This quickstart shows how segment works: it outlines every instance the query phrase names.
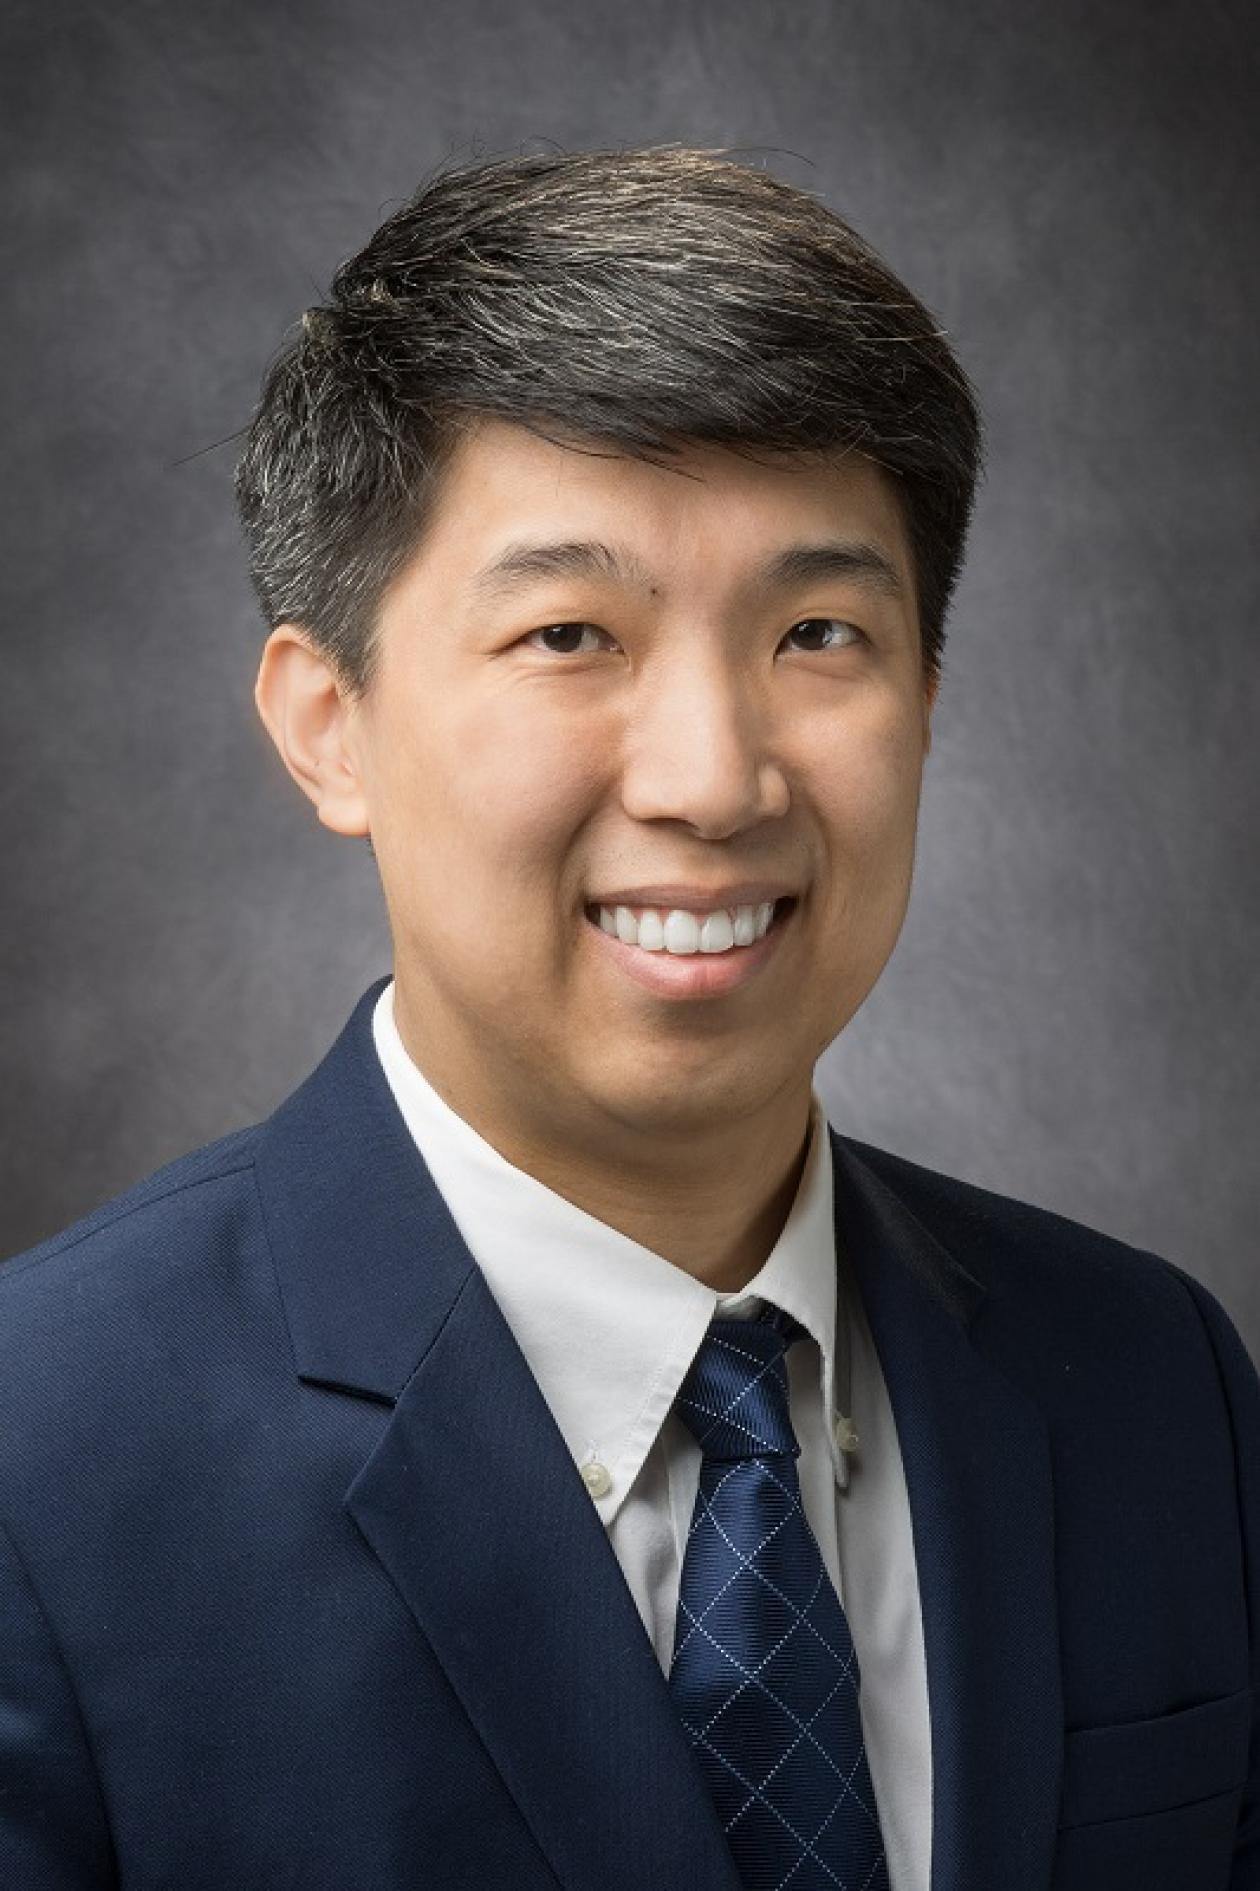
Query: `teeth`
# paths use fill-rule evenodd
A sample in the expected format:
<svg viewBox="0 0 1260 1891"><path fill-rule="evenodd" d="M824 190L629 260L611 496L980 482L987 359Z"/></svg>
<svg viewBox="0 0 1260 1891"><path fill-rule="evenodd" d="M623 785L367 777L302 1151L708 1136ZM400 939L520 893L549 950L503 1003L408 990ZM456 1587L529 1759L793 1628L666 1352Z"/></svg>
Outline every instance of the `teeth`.
<svg viewBox="0 0 1260 1891"><path fill-rule="evenodd" d="M647 908L637 919L629 908L619 905L615 910L599 907L599 927L627 944L651 951L664 951L673 955L718 954L737 946L746 946L763 937L770 925L774 910L773 900L756 905L739 906L710 913L692 913L683 909L673 909L666 913Z"/></svg>

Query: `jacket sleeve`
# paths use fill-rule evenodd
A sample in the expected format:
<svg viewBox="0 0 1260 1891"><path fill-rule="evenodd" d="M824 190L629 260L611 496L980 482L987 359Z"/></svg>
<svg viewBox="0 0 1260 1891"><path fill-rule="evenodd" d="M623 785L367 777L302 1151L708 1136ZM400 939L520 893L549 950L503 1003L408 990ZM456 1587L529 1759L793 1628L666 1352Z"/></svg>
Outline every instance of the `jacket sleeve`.
<svg viewBox="0 0 1260 1891"><path fill-rule="evenodd" d="M0 1520L0 1885L31 1891L115 1891L117 1880L102 1795L71 1683L47 1619L9 1533Z"/></svg>
<svg viewBox="0 0 1260 1891"><path fill-rule="evenodd" d="M1232 1423L1250 1634L1250 1683L1252 1690L1252 1725L1247 1778L1237 1830L1233 1868L1227 1891L1260 1891L1260 1378L1237 1330L1218 1300L1203 1286L1176 1267L1196 1303L1214 1351Z"/></svg>

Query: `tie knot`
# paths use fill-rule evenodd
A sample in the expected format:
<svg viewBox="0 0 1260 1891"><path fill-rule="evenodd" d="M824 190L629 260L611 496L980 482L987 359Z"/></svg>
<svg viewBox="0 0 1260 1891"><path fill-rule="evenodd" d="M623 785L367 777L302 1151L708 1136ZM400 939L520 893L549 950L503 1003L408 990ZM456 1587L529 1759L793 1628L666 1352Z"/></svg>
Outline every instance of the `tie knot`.
<svg viewBox="0 0 1260 1891"><path fill-rule="evenodd" d="M706 1459L730 1460L771 1455L798 1455L799 1447L789 1415L786 1350L803 1330L797 1321L776 1307L755 1319L715 1318L680 1388L673 1408L697 1441Z"/></svg>

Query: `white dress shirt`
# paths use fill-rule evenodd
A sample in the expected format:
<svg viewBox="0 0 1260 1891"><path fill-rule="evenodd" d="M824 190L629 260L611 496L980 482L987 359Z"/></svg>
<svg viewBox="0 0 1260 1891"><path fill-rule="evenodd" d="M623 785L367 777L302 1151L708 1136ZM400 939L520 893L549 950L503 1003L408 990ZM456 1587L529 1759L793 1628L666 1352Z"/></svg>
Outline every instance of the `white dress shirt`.
<svg viewBox="0 0 1260 1891"><path fill-rule="evenodd" d="M848 1618L859 1663L861 1718L893 1891L930 1891L931 1750L922 1624L909 1507L895 1425L864 1309L836 1251L831 1154L823 1105L813 1091L810 1147L798 1192L781 1234L761 1269L739 1293L718 1293L510 1163L439 1096L403 1047L394 1019L392 980L374 1009L374 1036L384 1073L415 1142L540 1387L598 1512L664 1674L669 1671L683 1553L700 1476L701 1449L671 1407L713 1317L753 1317L767 1301L793 1315L807 1331L787 1354L791 1419L801 1447L798 1466L804 1511ZM841 1449L852 1425L857 1448Z"/></svg>

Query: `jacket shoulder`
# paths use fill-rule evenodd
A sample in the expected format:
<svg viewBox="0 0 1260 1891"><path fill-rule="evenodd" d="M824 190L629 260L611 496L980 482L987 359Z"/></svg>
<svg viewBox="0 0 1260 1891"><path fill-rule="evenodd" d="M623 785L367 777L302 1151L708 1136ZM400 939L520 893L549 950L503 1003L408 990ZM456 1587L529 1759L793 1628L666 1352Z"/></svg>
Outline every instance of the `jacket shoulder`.
<svg viewBox="0 0 1260 1891"><path fill-rule="evenodd" d="M170 1232L181 1221L187 1231L206 1213L205 1187L251 1170L258 1124L229 1133L172 1160L44 1240L0 1262L0 1303L9 1317L27 1299L41 1297L65 1271L106 1261L145 1241L150 1229L159 1225Z"/></svg>
<svg viewBox="0 0 1260 1891"><path fill-rule="evenodd" d="M927 1230L991 1291L1022 1284L1030 1289L1039 1276L1056 1287L1081 1286L1083 1273L1097 1289L1114 1288L1121 1299L1152 1296L1185 1307L1185 1274L1167 1258L1067 1215L932 1169L898 1154L843 1136L843 1144L895 1194Z"/></svg>
<svg viewBox="0 0 1260 1891"><path fill-rule="evenodd" d="M893 1152L844 1136L838 1139L909 1205L930 1229L944 1240L943 1228L976 1239L996 1236L1006 1242L1013 1236L1077 1250L1153 1259L1158 1258L1104 1231L1055 1211L928 1167Z"/></svg>
<svg viewBox="0 0 1260 1891"><path fill-rule="evenodd" d="M1132 1338L1134 1318L1143 1318L1166 1330L1184 1330L1186 1321L1225 1342L1251 1364L1231 1315L1219 1299L1194 1273L1163 1254L1144 1249L1074 1218L927 1167L892 1152L841 1135L840 1142L902 1201L924 1228L987 1288L991 1300L1035 1324L1065 1308L1086 1306L1091 1324L1123 1346Z"/></svg>
<svg viewBox="0 0 1260 1891"><path fill-rule="evenodd" d="M257 1345L268 1343L258 1323L271 1332L267 1247L253 1170L255 1128L234 1132L172 1161L39 1244L0 1263L0 1487L9 1519L42 1489L70 1490L81 1470L96 1477L104 1439L164 1436L193 1435L188 1413L199 1404L193 1386L212 1384Z"/></svg>

